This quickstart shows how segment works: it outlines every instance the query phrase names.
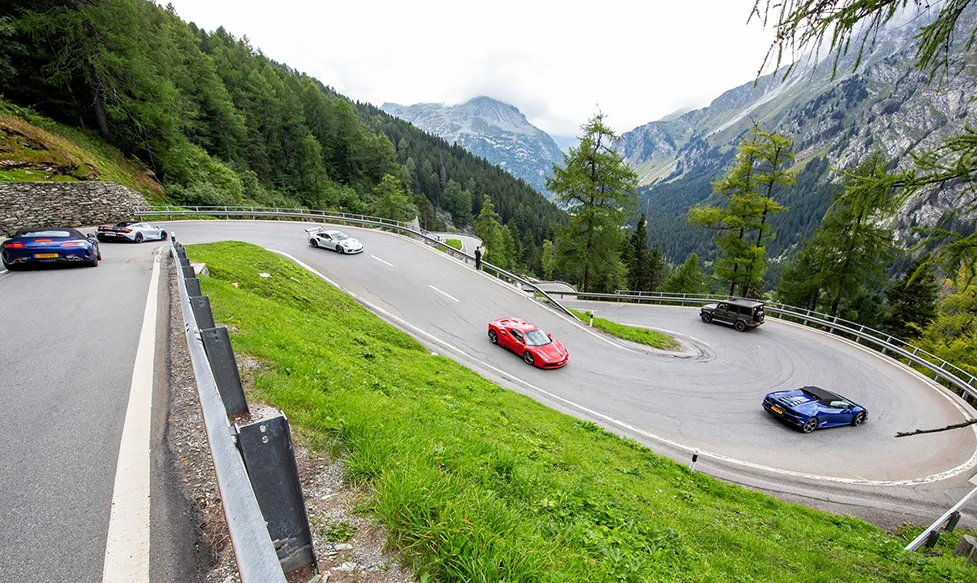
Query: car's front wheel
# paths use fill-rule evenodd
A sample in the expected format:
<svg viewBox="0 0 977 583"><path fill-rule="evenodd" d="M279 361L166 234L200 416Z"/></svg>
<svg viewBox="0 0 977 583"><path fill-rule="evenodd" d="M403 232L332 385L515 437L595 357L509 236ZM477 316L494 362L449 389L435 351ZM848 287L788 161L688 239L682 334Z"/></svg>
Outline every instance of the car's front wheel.
<svg viewBox="0 0 977 583"><path fill-rule="evenodd" d="M741 320L737 320L734 325L735 329L740 332L744 332L747 328L746 324L745 322Z"/></svg>
<svg viewBox="0 0 977 583"><path fill-rule="evenodd" d="M852 426L857 426L864 422L866 416L864 412L858 412L854 417L851 423Z"/></svg>
<svg viewBox="0 0 977 583"><path fill-rule="evenodd" d="M700 315L702 322L709 324L712 320L712 315L704 312L700 314Z"/></svg>
<svg viewBox="0 0 977 583"><path fill-rule="evenodd" d="M493 330L489 330L488 335L491 343L494 344L498 344L498 338L497 333Z"/></svg>
<svg viewBox="0 0 977 583"><path fill-rule="evenodd" d="M534 365L534 358L531 352L527 351L525 351L523 355L523 360L529 365Z"/></svg>
<svg viewBox="0 0 977 583"><path fill-rule="evenodd" d="M818 426L818 421L817 417L810 417L801 427L802 432L806 434L813 432Z"/></svg>
<svg viewBox="0 0 977 583"><path fill-rule="evenodd" d="M344 254L345 252L344 248L340 245L336 245L335 250L340 254Z"/></svg>

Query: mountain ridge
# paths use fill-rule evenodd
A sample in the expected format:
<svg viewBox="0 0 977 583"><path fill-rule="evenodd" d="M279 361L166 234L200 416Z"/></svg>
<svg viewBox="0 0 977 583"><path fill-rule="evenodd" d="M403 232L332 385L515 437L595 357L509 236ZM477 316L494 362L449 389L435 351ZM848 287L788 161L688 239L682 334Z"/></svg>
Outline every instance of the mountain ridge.
<svg viewBox="0 0 977 583"><path fill-rule="evenodd" d="M408 121L423 130L438 136L505 169L516 178L521 178L546 197L553 197L546 189L546 180L551 177L553 164L562 164L563 152L553 138L547 133L531 124L520 110L512 105L487 96L477 96L465 102L451 106L440 103L423 103L404 105L388 102L379 106L382 111Z"/></svg>

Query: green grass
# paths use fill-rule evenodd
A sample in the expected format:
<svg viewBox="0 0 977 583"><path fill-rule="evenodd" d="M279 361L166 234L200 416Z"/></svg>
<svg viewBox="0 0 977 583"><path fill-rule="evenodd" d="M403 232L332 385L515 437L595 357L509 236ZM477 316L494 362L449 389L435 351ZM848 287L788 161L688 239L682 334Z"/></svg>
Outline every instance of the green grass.
<svg viewBox="0 0 977 583"><path fill-rule="evenodd" d="M432 355L412 338L379 319L344 294L278 256L241 242L188 246L190 257L208 264L211 275L201 280L219 321L233 326L234 351L251 355L263 363L250 396L282 408L308 447L344 456L351 482L366 486L370 497L364 507L387 527L393 545L412 563L416 573L436 581L521 582L880 582L977 581L977 571L958 558L907 554L901 550L910 534L894 537L865 522L792 505L687 469L630 440L620 438L594 424L572 418L486 380L448 358Z"/></svg>
<svg viewBox="0 0 977 583"><path fill-rule="evenodd" d="M593 327L597 328L612 335L629 341L647 345L664 350L676 350L680 347L678 342L664 333L648 329L629 326L598 317L593 317ZM590 324L590 313L567 308L586 324Z"/></svg>
<svg viewBox="0 0 977 583"><path fill-rule="evenodd" d="M459 250L461 250L463 246L461 241L457 239L446 239L445 244Z"/></svg>

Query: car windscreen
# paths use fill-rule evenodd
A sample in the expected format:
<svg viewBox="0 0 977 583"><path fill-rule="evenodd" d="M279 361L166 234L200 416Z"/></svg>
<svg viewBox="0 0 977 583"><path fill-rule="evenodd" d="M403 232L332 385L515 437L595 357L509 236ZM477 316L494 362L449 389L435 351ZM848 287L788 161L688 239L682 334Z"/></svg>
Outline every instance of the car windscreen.
<svg viewBox="0 0 977 583"><path fill-rule="evenodd" d="M39 229L35 230L21 230L16 236L27 237L81 237L81 234L71 229Z"/></svg>
<svg viewBox="0 0 977 583"><path fill-rule="evenodd" d="M547 334L540 329L535 329L525 333L525 343L529 346L539 346L549 344L551 341Z"/></svg>
<svg viewBox="0 0 977 583"><path fill-rule="evenodd" d="M340 241L344 240L348 238L345 234L339 232L335 232L330 234L332 239L337 240L335 241Z"/></svg>

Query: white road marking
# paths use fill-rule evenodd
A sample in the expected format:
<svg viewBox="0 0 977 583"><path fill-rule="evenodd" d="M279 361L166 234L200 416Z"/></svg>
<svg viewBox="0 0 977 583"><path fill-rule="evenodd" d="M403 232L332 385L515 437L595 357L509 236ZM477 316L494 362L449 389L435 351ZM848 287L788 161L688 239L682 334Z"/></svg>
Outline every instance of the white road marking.
<svg viewBox="0 0 977 583"><path fill-rule="evenodd" d="M397 323L402 327L413 331L480 365L539 393L599 419L647 438L692 453L696 448L654 434L549 392L468 354L455 346L402 319L350 292L306 264L285 252L270 250L287 258L352 297L371 310ZM784 476L852 485L879 486L910 486L935 482L956 476L977 466L977 453L969 460L952 469L915 479L897 480L874 480L820 475L776 468L729 457L721 454L700 450L699 455L713 458L734 465Z"/></svg>
<svg viewBox="0 0 977 583"><path fill-rule="evenodd" d="M376 256L371 254L370 257L388 266L393 267L393 265L386 261Z"/></svg>
<svg viewBox="0 0 977 583"><path fill-rule="evenodd" d="M156 330L158 286L161 259L157 252L153 267L135 361L129 398L122 435L112 500L102 579L103 583L149 583L150 539L150 433Z"/></svg>
<svg viewBox="0 0 977 583"><path fill-rule="evenodd" d="M441 290L437 288L432 285L429 285L430 288L456 302L460 303L460 301L452 296Z"/></svg>

